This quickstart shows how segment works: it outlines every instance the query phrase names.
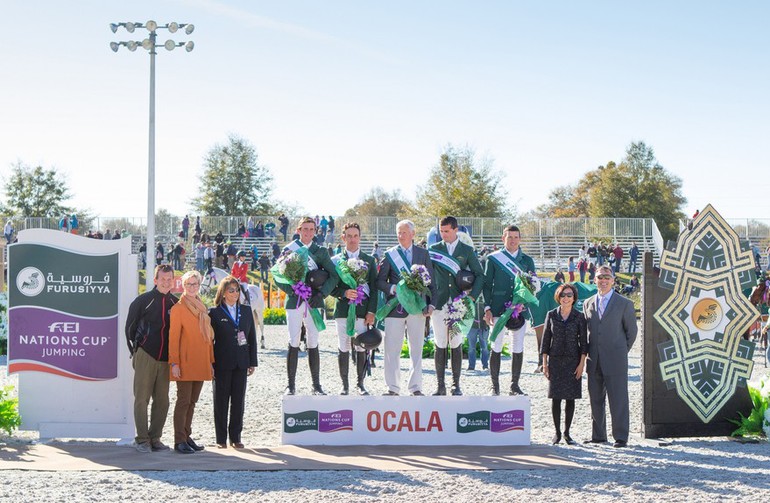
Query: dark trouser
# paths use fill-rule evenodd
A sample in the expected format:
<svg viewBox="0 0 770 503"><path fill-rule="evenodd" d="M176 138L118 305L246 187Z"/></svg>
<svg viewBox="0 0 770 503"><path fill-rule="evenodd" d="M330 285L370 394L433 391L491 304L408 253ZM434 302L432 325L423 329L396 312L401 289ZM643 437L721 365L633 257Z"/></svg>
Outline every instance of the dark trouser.
<svg viewBox="0 0 770 503"><path fill-rule="evenodd" d="M189 438L192 432L191 427L195 407L203 386L203 381L177 381L177 398L173 416L174 428L175 444L186 442Z"/></svg>
<svg viewBox="0 0 770 503"><path fill-rule="evenodd" d="M214 395L214 412L216 443L225 444L229 435L230 442L240 442L243 423L247 377L247 369L220 370L215 368L215 377L213 389ZM228 408L230 420L228 425Z"/></svg>
<svg viewBox="0 0 770 503"><path fill-rule="evenodd" d="M269 269L262 269L260 270L261 274L261 277L263 282L267 283L268 279L268 275Z"/></svg>
<svg viewBox="0 0 770 503"><path fill-rule="evenodd" d="M167 417L169 406L169 367L168 362L156 360L139 347L133 358L133 365L135 373L133 386L134 390L134 417L136 432L135 440L137 444L150 441L160 440ZM147 411L150 400L152 400L149 429Z"/></svg>
<svg viewBox="0 0 770 503"><path fill-rule="evenodd" d="M628 441L629 431L629 423L628 372L616 375L603 375L600 365L597 363L595 371L588 373L588 389L590 400L592 416L592 438L596 440L607 440L605 403L608 399L612 423L612 434L615 441Z"/></svg>

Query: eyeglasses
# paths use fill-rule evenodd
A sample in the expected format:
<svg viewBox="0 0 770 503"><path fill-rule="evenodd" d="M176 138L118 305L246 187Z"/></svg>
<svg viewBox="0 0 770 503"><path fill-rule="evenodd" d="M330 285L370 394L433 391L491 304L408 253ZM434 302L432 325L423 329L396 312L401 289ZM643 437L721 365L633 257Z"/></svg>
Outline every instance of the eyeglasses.
<svg viewBox="0 0 770 503"><path fill-rule="evenodd" d="M603 275L598 275L597 278L603 280L607 280L612 279L612 276L610 275L601 274Z"/></svg>
<svg viewBox="0 0 770 503"><path fill-rule="evenodd" d="M238 289L236 288L229 288L225 291L228 293L234 293L238 292Z"/></svg>
<svg viewBox="0 0 770 503"><path fill-rule="evenodd" d="M562 298L566 297L571 298L574 296L573 293L569 292L564 292L566 293L562 293L559 295L561 299Z"/></svg>
<svg viewBox="0 0 770 503"><path fill-rule="evenodd" d="M184 285L191 287L195 286L199 286L201 284L198 282L188 282Z"/></svg>

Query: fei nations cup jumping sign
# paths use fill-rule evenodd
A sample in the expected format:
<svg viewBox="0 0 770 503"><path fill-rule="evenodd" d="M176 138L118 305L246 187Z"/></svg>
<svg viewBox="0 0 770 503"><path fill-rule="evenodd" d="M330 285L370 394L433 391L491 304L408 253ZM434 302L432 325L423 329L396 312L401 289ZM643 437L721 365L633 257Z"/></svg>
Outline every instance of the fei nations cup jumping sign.
<svg viewBox="0 0 770 503"><path fill-rule="evenodd" d="M20 244L10 247L9 259L12 265L10 280L9 324L10 328L8 373L24 371L44 372L82 380L105 380L117 377L118 311L118 252L105 255L89 255L38 244Z"/></svg>
<svg viewBox="0 0 770 503"><path fill-rule="evenodd" d="M101 241L50 230L33 229L20 232L18 243L8 246L9 322L8 347L8 372L19 373L19 405L23 429L40 431L40 437L129 438L133 436L132 391L132 373L128 351L122 332L128 307L137 292L136 255L131 255L130 239Z"/></svg>

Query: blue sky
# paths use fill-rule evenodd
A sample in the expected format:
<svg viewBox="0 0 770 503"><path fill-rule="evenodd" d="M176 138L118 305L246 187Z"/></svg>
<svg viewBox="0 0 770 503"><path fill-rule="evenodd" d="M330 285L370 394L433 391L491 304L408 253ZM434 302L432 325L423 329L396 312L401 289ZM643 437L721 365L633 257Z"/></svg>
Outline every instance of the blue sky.
<svg viewBox="0 0 770 503"><path fill-rule="evenodd" d="M109 42L146 38L146 30L110 32L110 21L193 22L193 35L159 33L159 40L195 41L194 52L158 50L157 63L156 207L182 214L196 191L204 153L233 132L250 140L275 177L274 197L303 206L310 214L342 214L375 184L413 197L446 144L469 145L506 174L504 188L521 213L545 202L552 187L578 181L585 172L611 160L620 161L629 142L642 140L654 148L660 164L683 180L687 214L709 202L727 218L770 216L770 198L761 196L769 166L764 150L770 133L769 76L770 8L766 2L660 1L631 2L517 1L212 1L3 1L0 23L0 175L18 160L64 171L75 196L71 202L103 216L146 216L149 57L144 50L111 52Z"/></svg>

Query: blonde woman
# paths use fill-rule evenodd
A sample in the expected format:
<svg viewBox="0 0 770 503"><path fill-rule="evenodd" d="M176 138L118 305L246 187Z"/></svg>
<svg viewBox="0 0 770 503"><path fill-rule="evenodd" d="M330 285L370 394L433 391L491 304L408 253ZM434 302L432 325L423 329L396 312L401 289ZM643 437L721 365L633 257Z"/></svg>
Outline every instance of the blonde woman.
<svg viewBox="0 0 770 503"><path fill-rule="evenodd" d="M198 271L189 271L182 276L183 292L180 301L170 310L169 354L170 380L177 382L177 398L174 412L175 450L180 453L190 454L204 449L190 437L192 420L196 403L199 397L204 381L211 381L213 377L214 352L213 347L214 334L208 312L199 295L199 291L202 278Z"/></svg>

